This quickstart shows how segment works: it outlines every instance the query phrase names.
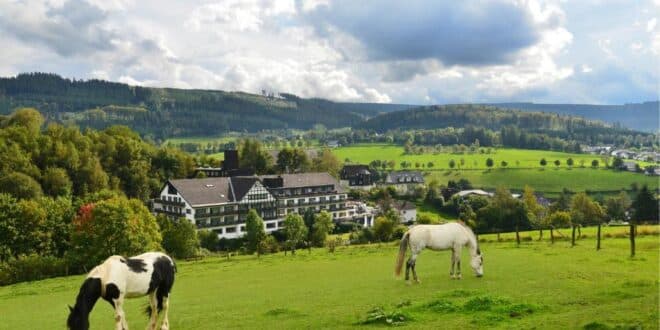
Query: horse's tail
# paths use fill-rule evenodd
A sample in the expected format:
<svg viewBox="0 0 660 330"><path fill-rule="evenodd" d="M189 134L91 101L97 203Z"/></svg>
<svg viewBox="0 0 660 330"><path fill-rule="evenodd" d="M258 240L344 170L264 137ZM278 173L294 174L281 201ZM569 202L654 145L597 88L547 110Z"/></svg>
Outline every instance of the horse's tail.
<svg viewBox="0 0 660 330"><path fill-rule="evenodd" d="M409 231L403 235L403 236L400 243L399 253L398 254L395 269L395 276L399 276L401 273L402 268L405 257L406 251L408 246L409 238Z"/></svg>

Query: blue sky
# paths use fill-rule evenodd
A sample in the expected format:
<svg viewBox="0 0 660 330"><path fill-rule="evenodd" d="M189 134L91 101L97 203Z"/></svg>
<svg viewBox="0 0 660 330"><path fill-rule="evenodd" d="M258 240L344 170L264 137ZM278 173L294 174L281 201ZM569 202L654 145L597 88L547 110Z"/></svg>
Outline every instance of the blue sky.
<svg viewBox="0 0 660 330"><path fill-rule="evenodd" d="M660 50L660 0L639 1L593 0L569 1L413 1L239 0L217 1L87 0L14 1L0 1L0 37L3 53L0 59L0 75L7 76L29 71L55 72L68 77L104 79L142 85L230 90L287 92L306 97L321 97L335 100L427 104L443 103L527 101L553 103L590 103L613 104L657 100Z"/></svg>

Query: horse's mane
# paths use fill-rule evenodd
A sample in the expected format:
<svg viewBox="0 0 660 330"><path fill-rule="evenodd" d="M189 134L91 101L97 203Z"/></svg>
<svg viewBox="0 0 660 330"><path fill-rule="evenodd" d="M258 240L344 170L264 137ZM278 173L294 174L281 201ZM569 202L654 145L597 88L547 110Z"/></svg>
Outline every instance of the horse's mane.
<svg viewBox="0 0 660 330"><path fill-rule="evenodd" d="M481 253L478 240L472 229L463 221L458 219L457 223L461 225L464 230L468 233L470 237L470 241L474 241L475 248L478 255L482 254Z"/></svg>

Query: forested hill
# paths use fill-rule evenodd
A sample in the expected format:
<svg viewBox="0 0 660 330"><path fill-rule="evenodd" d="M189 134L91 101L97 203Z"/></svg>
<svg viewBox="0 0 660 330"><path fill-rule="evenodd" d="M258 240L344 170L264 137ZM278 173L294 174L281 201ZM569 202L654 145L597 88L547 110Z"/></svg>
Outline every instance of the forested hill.
<svg viewBox="0 0 660 330"><path fill-rule="evenodd" d="M530 141L523 141L532 136L541 140L548 138L557 138L578 143L617 143L623 138L633 141L638 141L637 145L651 143L655 140L653 134L639 132L598 121L590 120L578 117L550 113L517 111L490 106L465 104L459 105L428 106L382 114L367 120L357 127L382 132L393 130L405 130L409 129L424 130L451 128L496 132L501 135L502 143L513 146L528 146Z"/></svg>
<svg viewBox="0 0 660 330"><path fill-rule="evenodd" d="M101 129L116 124L127 125L144 135L159 137L202 135L215 135L228 131L256 131L264 129L298 128L307 129L316 124L322 124L329 128L355 126L366 118L385 111L400 110L412 107L408 105L356 103L342 103L319 99L303 99L290 94L281 94L277 97L235 92L142 87L98 80L70 80L54 74L32 73L9 78L0 78L0 114L10 114L14 108L31 107L39 109L48 120Z"/></svg>
<svg viewBox="0 0 660 330"><path fill-rule="evenodd" d="M643 131L654 132L660 128L660 104L657 100L652 102L634 103L619 105L603 105L581 104L547 104L525 103L505 103L489 104L497 107L529 111L536 111L556 113L576 116L580 116L585 118L599 120L610 123L619 123L621 126Z"/></svg>

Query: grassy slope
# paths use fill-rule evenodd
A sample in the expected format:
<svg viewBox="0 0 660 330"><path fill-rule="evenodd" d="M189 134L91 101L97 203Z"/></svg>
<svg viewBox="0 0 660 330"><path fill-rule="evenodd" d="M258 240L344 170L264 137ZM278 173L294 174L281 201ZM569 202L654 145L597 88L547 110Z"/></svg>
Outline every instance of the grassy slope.
<svg viewBox="0 0 660 330"><path fill-rule="evenodd" d="M406 286L403 281L391 277L396 250L395 244L339 248L334 255L318 248L310 255L301 250L297 256L269 255L259 259L249 256L230 259L212 258L196 262L180 262L171 305L170 320L174 329L253 328L347 328L353 326L374 306L382 306L390 310L398 303L410 301L411 305L403 309L414 318L406 328L577 328L594 321L611 325L624 324L641 324L646 328L658 327L658 235L638 238L638 258L628 259L628 241L624 238L608 238L603 241L604 250L595 251L592 231L585 230L589 238L579 241L578 247L570 248L567 241L559 241L553 247L546 242L528 242L518 249L510 242L481 244L485 257L485 278L478 279L470 275L467 254L463 255L464 279L458 282L448 279L449 253L424 252L418 260L418 271L423 281L420 285ZM0 329L51 329L63 326L66 318L66 304L74 301L82 275L14 285L0 288L0 309L3 315ZM126 307L130 328L144 328L147 319L140 314L146 299L128 300ZM91 318L92 328L111 328L112 313L108 304L100 301ZM492 310L466 311L461 308L466 302L477 297L493 299ZM523 304L534 312L513 318L509 314L514 304ZM425 306L434 301L459 308L452 312L442 309L436 311ZM626 230L618 227L606 228L606 232Z"/></svg>
<svg viewBox="0 0 660 330"><path fill-rule="evenodd" d="M574 191L590 190L594 191L628 189L632 183L646 184L654 188L658 188L658 179L630 172L618 172L601 169L579 168L579 161L583 159L588 167L593 159L598 159L602 168L604 162L596 156L587 154L576 154L536 150L510 149L500 149L495 153L489 154L471 154L459 155L450 153L414 155L404 155L402 147L390 145L362 145L340 148L333 150L340 160L349 159L354 162L367 164L375 159L386 160L395 160L399 169L402 161L426 163L430 161L434 162L434 166L430 171L430 176L438 179L441 183L462 178L468 178L475 186L491 189L501 185L514 189L521 189L527 184L539 191L552 194L561 191L563 187L567 187ZM449 171L449 162L452 158L458 163L461 158L465 158L465 164L461 170L456 169ZM496 166L491 171L485 165L487 158L494 158ZM575 166L570 170L566 165L566 160L570 156L575 162ZM549 164L544 168L539 164L540 158L545 158ZM558 158L563 164L557 169L552 162ZM506 169L502 169L499 164L502 160L507 161L508 165Z"/></svg>

